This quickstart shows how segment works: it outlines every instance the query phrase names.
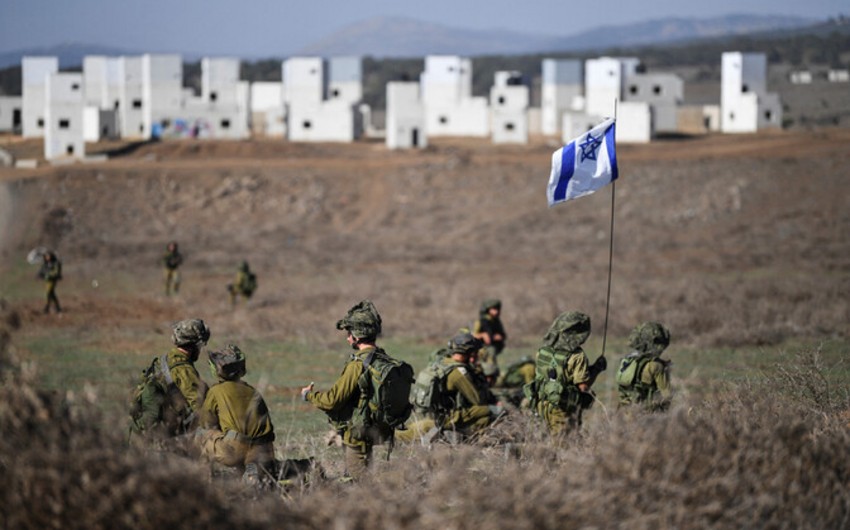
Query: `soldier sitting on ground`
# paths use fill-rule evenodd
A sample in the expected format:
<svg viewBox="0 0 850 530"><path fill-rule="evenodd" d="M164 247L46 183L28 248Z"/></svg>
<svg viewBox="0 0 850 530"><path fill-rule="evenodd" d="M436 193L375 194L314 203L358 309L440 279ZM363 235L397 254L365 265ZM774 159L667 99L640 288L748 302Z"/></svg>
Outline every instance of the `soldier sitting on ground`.
<svg viewBox="0 0 850 530"><path fill-rule="evenodd" d="M243 478L252 483L258 483L263 476L273 473L275 433L267 406L261 395L250 385L241 379L246 373L245 355L236 345L227 345L223 350L208 352L211 371L219 381L209 389L200 412L200 427L196 434L203 456L212 462L236 468L243 472Z"/></svg>
<svg viewBox="0 0 850 530"><path fill-rule="evenodd" d="M668 409L671 395L669 370L672 363L668 360L661 359L660 356L670 343L670 332L659 322L645 322L635 327L630 333L629 346L634 350L621 361L616 377L619 391L619 407L641 403L649 411L662 411Z"/></svg>
<svg viewBox="0 0 850 530"><path fill-rule="evenodd" d="M396 438L401 441L413 441L420 439L431 441L442 431L449 431L468 436L488 426L503 413L502 407L492 402L492 396L481 392L476 384L472 360L482 346L482 342L469 333L460 333L450 340L448 346L449 355L438 359L433 362L417 376L413 392L413 400L417 414L423 417L408 426L406 430L396 432Z"/></svg>
<svg viewBox="0 0 850 530"><path fill-rule="evenodd" d="M241 295L245 300L250 299L257 287L257 279L255 273L251 271L247 261L242 261L237 270L235 281L227 286L228 291L231 297L231 302L234 306Z"/></svg>
<svg viewBox="0 0 850 530"><path fill-rule="evenodd" d="M56 312L60 314L61 310L58 298L55 292L57 282L62 279L62 263L52 251L48 251L43 254L43 262L39 271L38 276L45 281L46 304L43 311L46 315L48 313L52 302L54 304Z"/></svg>
<svg viewBox="0 0 850 530"><path fill-rule="evenodd" d="M166 297L172 293L178 294L180 285L180 277L179 268L183 261L183 258L178 249L177 243L173 241L167 244L166 252L161 259L164 267L165 289Z"/></svg>
<svg viewBox="0 0 850 530"><path fill-rule="evenodd" d="M175 346L168 353L154 359L150 366L142 372L142 377L134 392L131 408L131 433L142 434L148 437L155 436L173 437L191 431L196 424L198 410L203 402L207 387L199 375L194 365L210 337L210 330L201 319L190 319L178 322L173 326L172 341Z"/></svg>
<svg viewBox="0 0 850 530"><path fill-rule="evenodd" d="M533 381L535 377L535 363L533 359L527 356L523 356L522 358L508 366L500 375L493 386L494 392L502 397L507 401L517 406L520 406L523 396L522 388Z"/></svg>

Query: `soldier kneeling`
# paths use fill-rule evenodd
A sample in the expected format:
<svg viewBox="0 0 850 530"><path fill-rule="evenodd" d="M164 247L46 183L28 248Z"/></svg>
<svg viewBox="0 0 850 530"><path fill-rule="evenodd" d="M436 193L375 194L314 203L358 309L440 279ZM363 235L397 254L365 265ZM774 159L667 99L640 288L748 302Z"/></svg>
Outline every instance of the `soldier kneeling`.
<svg viewBox="0 0 850 530"><path fill-rule="evenodd" d="M246 373L245 355L236 345L228 345L223 350L209 352L211 370L219 382L210 388L201 410L201 427L196 435L201 447L202 455L213 462L245 471L242 477L249 483L259 483L261 471L271 473L274 465L274 430L267 406L259 392L241 379Z"/></svg>

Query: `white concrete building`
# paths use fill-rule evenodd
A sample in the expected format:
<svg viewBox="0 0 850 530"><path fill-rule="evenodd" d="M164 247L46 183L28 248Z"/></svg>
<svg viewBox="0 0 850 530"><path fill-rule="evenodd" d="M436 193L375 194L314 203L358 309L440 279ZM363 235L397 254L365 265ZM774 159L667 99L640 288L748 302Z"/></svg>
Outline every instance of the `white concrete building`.
<svg viewBox="0 0 850 530"><path fill-rule="evenodd" d="M427 135L425 127L425 111L421 96L420 85L416 82L395 81L386 84L386 146L391 149L406 148L422 148L427 147Z"/></svg>
<svg viewBox="0 0 850 530"><path fill-rule="evenodd" d="M528 110L530 97L529 90L521 73L516 71L497 71L494 76L494 84L490 92L491 123L492 137L494 143L518 143L523 144L528 142Z"/></svg>
<svg viewBox="0 0 850 530"><path fill-rule="evenodd" d="M200 101L193 98L183 101L184 111L174 116L174 118L184 117L198 119L205 119L208 126L208 137L224 139L243 139L249 137L250 91L249 83L240 81L240 60L233 58L203 58L201 64L201 94Z"/></svg>
<svg viewBox="0 0 850 530"><path fill-rule="evenodd" d="M484 97L472 97L472 69L471 60L454 56L428 56L425 60L425 68L420 78L421 91L426 115L426 127L429 137L444 136L462 136L485 137L490 134L490 119L487 101Z"/></svg>
<svg viewBox="0 0 850 530"><path fill-rule="evenodd" d="M254 135L273 137L282 137L286 134L283 94L283 84L279 82L253 82L251 86L250 102L251 108L251 130Z"/></svg>
<svg viewBox="0 0 850 530"><path fill-rule="evenodd" d="M83 110L85 105L82 74L76 73L54 73L47 77L45 100L44 155L46 160L52 160L65 157L80 158L85 157L85 144L83 136Z"/></svg>
<svg viewBox="0 0 850 530"><path fill-rule="evenodd" d="M36 138L43 137L45 133L46 119L45 113L46 105L46 88L48 76L58 72L58 59L54 57L22 57L22 110L23 114L22 133L25 138Z"/></svg>
<svg viewBox="0 0 850 530"><path fill-rule="evenodd" d="M23 98L19 96L0 96L0 132L6 132L21 133L23 118Z"/></svg>
<svg viewBox="0 0 850 530"><path fill-rule="evenodd" d="M587 60L585 64L585 112L590 115L603 116L613 116L615 101L623 101L623 89L626 78L636 73L640 60L636 58L624 58L603 57Z"/></svg>
<svg viewBox="0 0 850 530"><path fill-rule="evenodd" d="M145 137L144 118L145 120L143 95L144 91L142 57L136 56L132 57L120 57L118 66L119 92L119 116L120 136L125 139L140 139Z"/></svg>
<svg viewBox="0 0 850 530"><path fill-rule="evenodd" d="M678 75L667 73L635 73L626 77L623 93L623 102L644 102L650 105L652 116L651 134L659 133L678 133L678 108L684 101L684 82Z"/></svg>
<svg viewBox="0 0 850 530"><path fill-rule="evenodd" d="M296 57L285 60L282 66L283 87L286 121L286 133L290 141L310 141L351 142L360 136L363 130L362 113L358 110L362 89L360 58L338 58L327 61L314 57Z"/></svg>
<svg viewBox="0 0 850 530"><path fill-rule="evenodd" d="M754 132L762 128L773 127L780 127L782 122L782 107L777 93L767 93L766 81L767 73L766 55L758 53L724 52L722 56L721 73L721 130L725 133L739 133Z"/></svg>
<svg viewBox="0 0 850 530"><path fill-rule="evenodd" d="M115 138L120 136L119 123L120 87L120 59L103 56L85 56L83 60L83 92L85 104L83 128L85 141L95 142L103 138Z"/></svg>
<svg viewBox="0 0 850 530"><path fill-rule="evenodd" d="M143 123L142 137L146 139L154 137L156 132L168 127L171 121L181 115L183 107L182 70L182 57L176 54L162 55L144 54L141 59L142 65L142 95L143 105L142 109Z"/></svg>
<svg viewBox="0 0 850 530"><path fill-rule="evenodd" d="M542 64L541 110L541 133L547 135L556 135L561 131L563 112L580 112L584 107L584 66L581 60L575 59L543 59Z"/></svg>

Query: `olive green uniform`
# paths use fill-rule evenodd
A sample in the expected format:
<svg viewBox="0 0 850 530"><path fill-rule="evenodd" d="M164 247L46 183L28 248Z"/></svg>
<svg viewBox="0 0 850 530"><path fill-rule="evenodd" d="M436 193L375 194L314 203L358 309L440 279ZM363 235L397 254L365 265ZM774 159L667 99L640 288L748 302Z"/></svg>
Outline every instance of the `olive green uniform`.
<svg viewBox="0 0 850 530"><path fill-rule="evenodd" d="M45 314L49 312L51 303L53 304L57 312L61 312L61 308L55 292L57 283L62 277L62 266L57 257L48 262L44 262L41 269L40 274L45 281L45 286L46 304L44 310Z"/></svg>
<svg viewBox="0 0 850 530"><path fill-rule="evenodd" d="M267 406L261 395L252 386L241 380L229 381L225 380L211 387L207 393L200 414L201 418L200 425L203 430L199 432L202 454L210 460L224 465L241 467L252 462L265 467L274 460L274 430Z"/></svg>
<svg viewBox="0 0 850 530"><path fill-rule="evenodd" d="M182 255L176 250L172 251L167 251L163 256L162 260L164 268L165 288L165 294L178 293L180 285L180 274L178 269L182 263L183 259Z"/></svg>
<svg viewBox="0 0 850 530"><path fill-rule="evenodd" d="M253 293L251 286L250 275L250 270L241 268L237 272L233 283L228 285L228 290L231 296L231 301L234 305L238 301L239 295L247 299L251 297Z"/></svg>
<svg viewBox="0 0 850 530"><path fill-rule="evenodd" d="M304 399L308 401L327 414L331 422L342 436L345 453L345 463L348 474L353 478L357 478L363 474L370 463L373 445L390 437L393 433L373 433L369 435L355 435L352 431L350 423L353 415L360 401L360 390L358 381L364 370L363 360L378 348L373 346L353 353L345 365L341 374L330 390L324 392L318 391L310 391L305 394Z"/></svg>
<svg viewBox="0 0 850 530"><path fill-rule="evenodd" d="M537 406L537 410L541 417L546 421L550 434L555 436L565 434L570 430L581 425L583 408L578 402L572 403L562 403L558 405L546 400L540 400ZM575 352L558 352L568 356L563 371L567 384L576 387L580 384L590 384L591 379L588 358L582 349L578 348ZM577 388L573 391L578 392Z"/></svg>
<svg viewBox="0 0 850 530"><path fill-rule="evenodd" d="M634 389L628 390L619 388L619 406L625 406L638 403L644 403L647 409L654 411L663 410L668 407L671 394L669 369L670 363L659 358L655 357L645 363L640 372Z"/></svg>

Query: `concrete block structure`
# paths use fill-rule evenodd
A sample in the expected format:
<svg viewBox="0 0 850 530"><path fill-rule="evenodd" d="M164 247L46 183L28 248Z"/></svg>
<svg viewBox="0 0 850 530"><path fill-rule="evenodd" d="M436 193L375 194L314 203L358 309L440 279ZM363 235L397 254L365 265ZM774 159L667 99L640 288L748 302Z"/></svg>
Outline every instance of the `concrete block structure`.
<svg viewBox="0 0 850 530"><path fill-rule="evenodd" d="M684 101L684 82L678 75L667 73L635 73L625 77L625 86L623 92L623 102L644 102L650 104L652 115L652 133L678 133L678 108Z"/></svg>
<svg viewBox="0 0 850 530"><path fill-rule="evenodd" d="M624 101L619 103L617 111L616 140L619 143L647 143L651 141L653 135L652 126L652 109L650 104L646 102L630 102Z"/></svg>
<svg viewBox="0 0 850 530"><path fill-rule="evenodd" d="M725 133L740 133L755 132L761 128L780 127L782 122L782 106L777 94L767 92L766 80L767 74L766 54L757 53L723 52L721 62L721 130Z"/></svg>
<svg viewBox="0 0 850 530"><path fill-rule="evenodd" d="M114 110L105 110L95 106L85 106L83 113L83 134L85 142L96 142L106 138L112 139L120 137L120 133L118 119L118 113Z"/></svg>
<svg viewBox="0 0 850 530"><path fill-rule="evenodd" d="M336 58L328 61L314 57L296 57L285 60L282 66L283 87L286 121L286 134L290 141L311 141L350 142L361 136L363 129L363 115L359 109L359 103L362 96L362 82L359 58Z"/></svg>
<svg viewBox="0 0 850 530"><path fill-rule="evenodd" d="M471 60L455 56L428 56L425 60L425 68L420 77L421 92L426 116L426 127L429 137L444 136L462 136L485 137L490 134L490 116L486 99L482 97L472 97L472 67Z"/></svg>
<svg viewBox="0 0 850 530"><path fill-rule="evenodd" d="M250 88L250 94L251 130L254 135L273 137L282 137L286 134L283 94L283 84L279 82L253 82Z"/></svg>
<svg viewBox="0 0 850 530"><path fill-rule="evenodd" d="M20 134L22 128L23 118L23 98L18 96L0 96L0 132L8 132Z"/></svg>
<svg viewBox="0 0 850 530"><path fill-rule="evenodd" d="M47 77L45 97L44 155L46 160L53 160L64 157L81 158L85 157L85 146L83 134L83 110L85 106L82 74L76 73L54 73Z"/></svg>
<svg viewBox="0 0 850 530"><path fill-rule="evenodd" d="M121 57L118 64L119 94L119 124L121 137L125 139L140 139L144 137L145 130L144 123L143 79L142 56Z"/></svg>
<svg viewBox="0 0 850 530"><path fill-rule="evenodd" d="M141 57L142 73L142 137L148 139L155 136L154 126L161 127L170 125L170 121L180 116L183 107L182 72L182 58L177 54L160 55L146 54Z"/></svg>
<svg viewBox="0 0 850 530"><path fill-rule="evenodd" d="M204 136L209 138L228 139L243 139L249 137L250 91L250 84L239 80L240 72L240 60L233 58L204 58L201 62L201 95L199 99L183 97L182 110L172 116L173 120L183 119L205 124Z"/></svg>
<svg viewBox="0 0 850 530"><path fill-rule="evenodd" d="M623 89L626 78L636 73L640 61L636 58L624 58L602 57L587 60L585 64L585 112L590 115L603 116L614 116L614 100L623 101Z"/></svg>
<svg viewBox="0 0 850 530"><path fill-rule="evenodd" d="M48 76L58 72L58 57L38 57L30 56L22 58L22 111L23 115L22 128L22 133L25 138L37 138L44 137L46 126L46 118L45 114L46 104L46 88Z"/></svg>
<svg viewBox="0 0 850 530"><path fill-rule="evenodd" d="M119 123L120 89L120 59L103 56L85 56L83 60L83 90L85 105L83 129L85 141L95 142L103 138L115 138L120 136Z"/></svg>
<svg viewBox="0 0 850 530"><path fill-rule="evenodd" d="M389 149L410 148L423 148L427 146L427 134L425 126L425 111L421 96L420 84L416 82L402 81L387 82L386 91L386 145Z"/></svg>
<svg viewBox="0 0 850 530"><path fill-rule="evenodd" d="M547 135L557 135L561 130L563 113L570 111L574 112L581 111L584 106L584 66L581 60L575 59L543 59L542 64L541 109L541 133Z"/></svg>
<svg viewBox="0 0 850 530"><path fill-rule="evenodd" d="M528 111L530 95L529 90L521 73L516 71L497 71L494 76L494 84L490 92L491 123L492 137L494 143L518 143L523 144L528 142Z"/></svg>

